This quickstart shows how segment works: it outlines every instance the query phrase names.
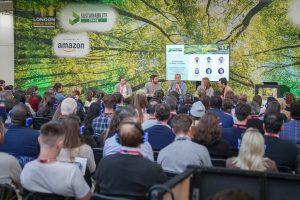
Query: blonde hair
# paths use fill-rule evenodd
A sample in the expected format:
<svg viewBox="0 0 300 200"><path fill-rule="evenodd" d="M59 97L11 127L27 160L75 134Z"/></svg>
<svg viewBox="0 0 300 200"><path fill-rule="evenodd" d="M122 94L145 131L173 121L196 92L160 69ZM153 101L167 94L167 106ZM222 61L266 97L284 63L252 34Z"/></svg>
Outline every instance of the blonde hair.
<svg viewBox="0 0 300 200"><path fill-rule="evenodd" d="M256 129L252 128L249 128L244 134L239 151L238 156L233 162L233 164L240 169L247 170L264 171L269 167L266 161L269 158L264 158L264 139L260 132Z"/></svg>

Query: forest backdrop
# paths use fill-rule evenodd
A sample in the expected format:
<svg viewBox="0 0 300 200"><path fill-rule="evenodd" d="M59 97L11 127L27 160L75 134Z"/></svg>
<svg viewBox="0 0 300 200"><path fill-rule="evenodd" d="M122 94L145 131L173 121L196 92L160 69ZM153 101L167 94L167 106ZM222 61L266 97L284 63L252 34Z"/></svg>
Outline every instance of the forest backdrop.
<svg viewBox="0 0 300 200"><path fill-rule="evenodd" d="M294 94L300 96L300 85L299 81L300 73L300 47L299 26L294 25L288 18L290 0L119 0L79 1L42 0L38 1L26 0L14 0L15 14L14 18L15 38L15 87L24 89L35 84L43 91L57 82L61 82L68 92L72 86L79 86L86 90L92 87L111 92L120 75L124 75L135 90L142 88L149 79L149 74L157 73L161 79L165 79L165 45L170 44L199 44L226 43L230 44L230 85L237 91L253 95L254 85L267 81L274 81L291 87ZM53 50L53 38L59 34L68 32L62 26L59 20L61 10L69 4L76 2L80 4L94 3L95 7L107 5L115 10L117 14L116 22L111 30L104 32L86 32L90 43L90 52L86 57L78 58L67 58L57 57ZM33 27L34 8L48 8L53 5L56 13L56 23L55 28L37 28ZM193 93L195 89L195 82L188 82L189 92ZM218 85L214 84L215 90Z"/></svg>

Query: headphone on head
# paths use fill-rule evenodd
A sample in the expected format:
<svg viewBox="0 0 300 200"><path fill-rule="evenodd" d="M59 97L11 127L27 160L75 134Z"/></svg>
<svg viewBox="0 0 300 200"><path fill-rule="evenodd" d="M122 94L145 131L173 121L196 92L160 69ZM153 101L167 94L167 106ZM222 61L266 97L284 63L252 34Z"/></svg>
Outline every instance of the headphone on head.
<svg viewBox="0 0 300 200"><path fill-rule="evenodd" d="M144 132L140 124L139 124L135 122L129 121L124 121L126 122L122 122L121 121L120 126L123 125L127 124L132 125L137 129L142 136L142 138L141 143L145 143L148 142L148 132ZM117 143L120 144L119 137L118 133L117 135L116 133L115 138Z"/></svg>
<svg viewBox="0 0 300 200"><path fill-rule="evenodd" d="M25 122L26 127L30 127L31 126L33 122L33 118L31 114L28 112L27 111ZM12 113L11 115L12 110L10 110L9 113L10 118L12 118Z"/></svg>

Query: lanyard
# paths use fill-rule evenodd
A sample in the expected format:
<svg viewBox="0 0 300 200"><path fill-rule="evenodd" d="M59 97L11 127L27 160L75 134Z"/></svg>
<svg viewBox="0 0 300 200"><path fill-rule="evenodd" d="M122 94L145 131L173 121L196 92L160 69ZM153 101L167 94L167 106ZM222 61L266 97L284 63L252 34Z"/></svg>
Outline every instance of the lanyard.
<svg viewBox="0 0 300 200"><path fill-rule="evenodd" d="M279 138L280 137L279 134L273 133L266 133L268 132L264 133L265 136L269 136L273 138Z"/></svg>
<svg viewBox="0 0 300 200"><path fill-rule="evenodd" d="M233 127L236 128L242 129L246 129L248 128L244 125L234 124Z"/></svg>
<svg viewBox="0 0 300 200"><path fill-rule="evenodd" d="M141 151L139 150L133 150L125 149L121 149L120 152L121 154L132 155L142 155Z"/></svg>
<svg viewBox="0 0 300 200"><path fill-rule="evenodd" d="M53 162L57 160L54 158L51 159L38 159L39 162L44 164L47 163Z"/></svg>

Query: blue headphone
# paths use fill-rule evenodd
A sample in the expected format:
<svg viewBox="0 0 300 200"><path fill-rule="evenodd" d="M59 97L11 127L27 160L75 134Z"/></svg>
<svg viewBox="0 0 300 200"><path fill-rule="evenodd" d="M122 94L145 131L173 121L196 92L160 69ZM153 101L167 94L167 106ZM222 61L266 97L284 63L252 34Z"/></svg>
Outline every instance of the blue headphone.
<svg viewBox="0 0 300 200"><path fill-rule="evenodd" d="M131 121L126 121L128 122L121 122L120 126L121 125L128 124L134 125L135 128L138 129L139 133L143 136L142 139L141 143L145 143L148 142L148 137L149 139L148 132L144 132L142 128L141 129L141 125ZM117 132L115 135L115 139L118 144L120 144L119 140L119 136Z"/></svg>
<svg viewBox="0 0 300 200"><path fill-rule="evenodd" d="M33 121L33 119L30 113L27 113L27 116L25 122L26 127L30 127L32 125ZM11 114L12 110L10 110L9 113L10 118L11 118Z"/></svg>

